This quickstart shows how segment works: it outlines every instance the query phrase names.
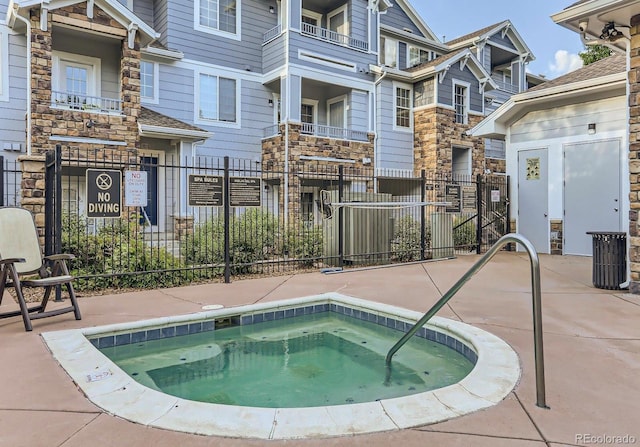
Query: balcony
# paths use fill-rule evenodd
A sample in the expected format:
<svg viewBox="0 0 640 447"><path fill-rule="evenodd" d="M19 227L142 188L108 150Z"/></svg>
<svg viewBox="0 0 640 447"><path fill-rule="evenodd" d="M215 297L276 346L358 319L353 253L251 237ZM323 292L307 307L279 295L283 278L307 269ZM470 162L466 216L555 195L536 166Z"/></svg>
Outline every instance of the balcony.
<svg viewBox="0 0 640 447"><path fill-rule="evenodd" d="M301 32L303 35L316 38L328 42L339 45L344 46L360 51L367 52L368 50L368 42L350 37L325 28L303 22Z"/></svg>
<svg viewBox="0 0 640 447"><path fill-rule="evenodd" d="M279 36L282 32L282 25L278 25L263 34L263 44L265 44L273 40Z"/></svg>
<svg viewBox="0 0 640 447"><path fill-rule="evenodd" d="M364 142L369 142L369 137L368 132L364 131L359 131L343 128L307 123L301 123L300 133L304 135L334 139L355 141ZM274 125L263 129L263 139L265 139L277 136L281 134L280 125Z"/></svg>
<svg viewBox="0 0 640 447"><path fill-rule="evenodd" d="M513 84L509 83L493 78L492 78L497 85L498 85L498 89L506 92L511 94L515 94L519 93L519 89L518 86Z"/></svg>
<svg viewBox="0 0 640 447"><path fill-rule="evenodd" d="M105 98L60 91L52 91L52 98L51 107L56 108L81 111L91 113L122 114L122 101L118 99Z"/></svg>

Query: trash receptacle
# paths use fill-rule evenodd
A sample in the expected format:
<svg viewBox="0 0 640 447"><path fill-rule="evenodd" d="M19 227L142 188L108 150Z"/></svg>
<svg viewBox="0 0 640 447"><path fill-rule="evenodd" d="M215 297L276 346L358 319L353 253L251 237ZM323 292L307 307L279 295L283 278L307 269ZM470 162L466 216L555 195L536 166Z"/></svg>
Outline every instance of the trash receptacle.
<svg viewBox="0 0 640 447"><path fill-rule="evenodd" d="M593 284L596 288L607 289L620 289L620 285L626 281L626 233L622 232L586 232L592 236L593 250L593 269L592 278Z"/></svg>

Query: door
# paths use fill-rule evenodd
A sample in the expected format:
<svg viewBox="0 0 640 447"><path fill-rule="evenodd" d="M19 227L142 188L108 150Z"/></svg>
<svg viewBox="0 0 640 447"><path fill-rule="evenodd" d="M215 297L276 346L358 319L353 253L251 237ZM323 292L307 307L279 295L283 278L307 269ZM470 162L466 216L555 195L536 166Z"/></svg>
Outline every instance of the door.
<svg viewBox="0 0 640 447"><path fill-rule="evenodd" d="M578 143L564 146L564 204L563 253L575 255L592 255L592 238L585 232L592 231L621 231L622 226L620 209L621 201L621 143L618 139L605 141Z"/></svg>
<svg viewBox="0 0 640 447"><path fill-rule="evenodd" d="M329 101L328 106L328 122L330 127L337 128L341 129L346 127L345 106L345 101L342 97L341 99Z"/></svg>
<svg viewBox="0 0 640 447"><path fill-rule="evenodd" d="M141 223L143 224L158 225L158 157L150 156L143 156L141 159L141 171L147 171L147 206L143 208L143 216L141 216Z"/></svg>
<svg viewBox="0 0 640 447"><path fill-rule="evenodd" d="M548 153L547 148L542 149L525 150L518 152L518 232L528 239L539 253L550 253L548 207Z"/></svg>

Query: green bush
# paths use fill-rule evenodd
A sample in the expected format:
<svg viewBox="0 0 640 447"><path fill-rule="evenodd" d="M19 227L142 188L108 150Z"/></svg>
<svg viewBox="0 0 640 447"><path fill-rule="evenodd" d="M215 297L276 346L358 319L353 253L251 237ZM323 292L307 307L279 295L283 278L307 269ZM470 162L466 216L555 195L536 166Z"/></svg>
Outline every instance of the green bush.
<svg viewBox="0 0 640 447"><path fill-rule="evenodd" d="M88 220L83 216L72 214L63 216L62 252L74 254L75 258L70 264L73 275L80 278L76 281L76 287L80 290L96 289L116 287L145 288L152 286L160 287L180 284L186 281L185 275L179 272L158 272L158 270L178 270L185 267L184 263L163 248L149 246L145 242L136 222L123 219L114 219L96 230L95 234L88 233Z"/></svg>
<svg viewBox="0 0 640 447"><path fill-rule="evenodd" d="M460 226L459 225L467 219L463 217L458 218L454 219L453 226L454 227L453 236L454 246L459 247L472 246L476 244L476 224L474 220L469 221Z"/></svg>
<svg viewBox="0 0 640 447"><path fill-rule="evenodd" d="M321 226L310 226L304 223L290 225L287 231L284 240L284 244L282 248L283 254L286 253L291 257L298 259L300 266L311 267L316 261L322 257L323 253L323 232Z"/></svg>
<svg viewBox="0 0 640 447"><path fill-rule="evenodd" d="M268 258L275 250L277 238L278 222L276 217L270 213L253 207L238 217L232 217L230 225L230 262L232 266L232 273L246 273L250 271L250 264ZM224 264L224 221L223 216L217 216L196 228L193 234L185 236L182 241L186 254L185 258L187 263L197 265Z"/></svg>
<svg viewBox="0 0 640 447"><path fill-rule="evenodd" d="M391 243L392 261L399 262L408 262L422 259L420 254L421 250L421 233L420 222L414 219L410 216L406 215L398 219L394 226L394 235ZM425 248L430 247L431 233L430 223L425 224Z"/></svg>

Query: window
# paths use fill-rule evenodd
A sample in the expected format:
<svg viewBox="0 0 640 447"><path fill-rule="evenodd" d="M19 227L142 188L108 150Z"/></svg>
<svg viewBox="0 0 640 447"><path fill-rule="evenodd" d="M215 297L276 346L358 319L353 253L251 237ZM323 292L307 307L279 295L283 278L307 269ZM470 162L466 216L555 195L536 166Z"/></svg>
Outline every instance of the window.
<svg viewBox="0 0 640 447"><path fill-rule="evenodd" d="M198 30L210 33L224 35L238 39L240 35L240 24L239 20L240 14L240 2L237 0L195 0L195 6L196 10L195 17L196 17L195 28Z"/></svg>
<svg viewBox="0 0 640 447"><path fill-rule="evenodd" d="M347 20L347 9L346 5L328 14L327 18L328 22L328 26L330 30L338 34L345 36L349 34L349 26Z"/></svg>
<svg viewBox="0 0 640 447"><path fill-rule="evenodd" d="M142 101L147 102L158 103L158 64L147 61L141 61L140 66L140 93Z"/></svg>
<svg viewBox="0 0 640 447"><path fill-rule="evenodd" d="M315 108L313 104L308 104L303 103L301 106L301 115L302 129L302 133L309 134L313 134L314 132L315 112Z"/></svg>
<svg viewBox="0 0 640 447"><path fill-rule="evenodd" d="M434 54L432 51L428 51L417 47L409 46L409 67L413 67L424 63L434 59Z"/></svg>
<svg viewBox="0 0 640 447"><path fill-rule="evenodd" d="M196 119L203 124L209 124L212 122L234 124L238 124L237 84L236 80L208 74L200 73L198 81L199 92L198 95L198 114Z"/></svg>
<svg viewBox="0 0 640 447"><path fill-rule="evenodd" d="M9 69L8 46L8 29L4 27L4 25L0 24L0 101L9 101L9 95L8 91L9 87L9 75L8 77Z"/></svg>
<svg viewBox="0 0 640 447"><path fill-rule="evenodd" d="M345 113L346 107L346 98L343 96L328 101L328 105L327 109L328 113L328 117L327 121L330 127L339 128L346 128L346 117Z"/></svg>
<svg viewBox="0 0 640 447"><path fill-rule="evenodd" d="M454 101L455 119L455 123L462 124L467 124L468 106L469 99L468 96L468 86L458 83L454 83Z"/></svg>
<svg viewBox="0 0 640 447"><path fill-rule="evenodd" d="M406 130L411 128L411 89L407 87L395 85L395 119L394 124L396 129L402 129Z"/></svg>
<svg viewBox="0 0 640 447"><path fill-rule="evenodd" d="M100 59L81 55L59 52L54 52L53 57L52 88L52 103L57 106L82 109L86 110L101 107L101 103L100 74Z"/></svg>
<svg viewBox="0 0 640 447"><path fill-rule="evenodd" d="M381 38L380 53L380 63L389 67L393 68L397 67L398 63L397 58L398 60L398 42L387 38L383 37Z"/></svg>

